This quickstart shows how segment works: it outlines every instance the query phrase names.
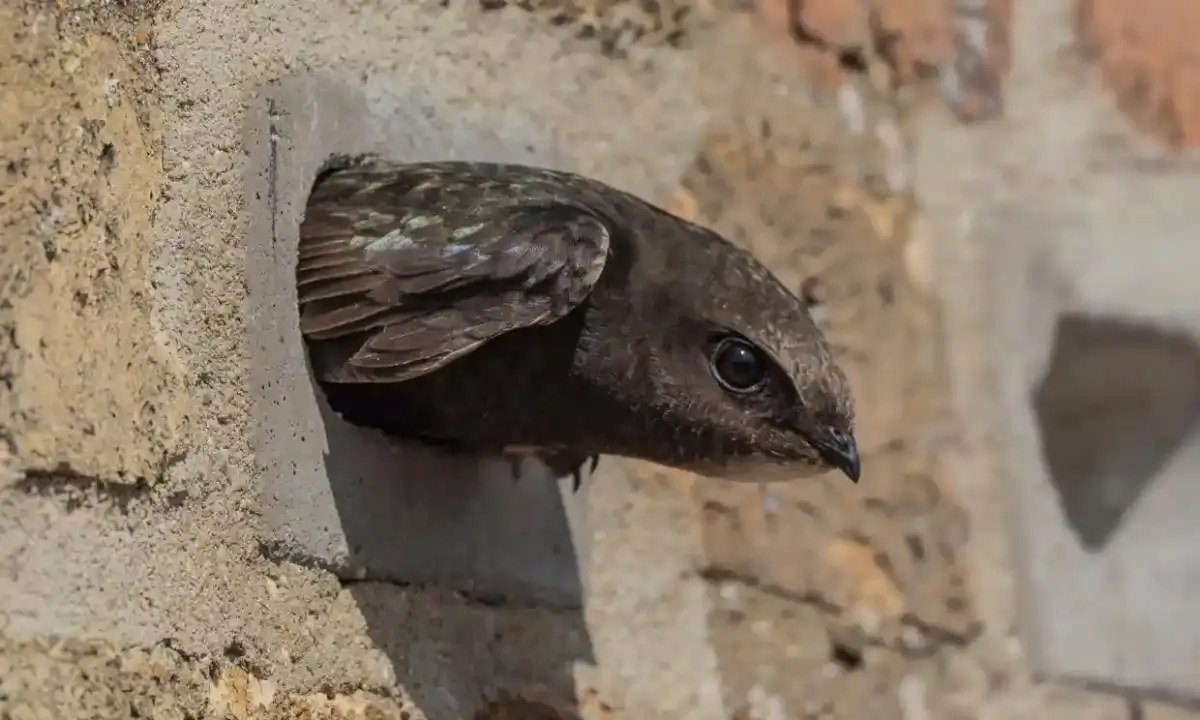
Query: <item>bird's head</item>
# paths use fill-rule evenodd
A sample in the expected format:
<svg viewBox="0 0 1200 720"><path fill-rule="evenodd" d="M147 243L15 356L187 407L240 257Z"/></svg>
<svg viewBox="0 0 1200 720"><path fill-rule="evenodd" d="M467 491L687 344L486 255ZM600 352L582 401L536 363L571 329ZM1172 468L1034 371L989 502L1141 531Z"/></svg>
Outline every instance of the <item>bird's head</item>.
<svg viewBox="0 0 1200 720"><path fill-rule="evenodd" d="M689 269L689 277L660 283L646 298L657 307L642 309L667 320L668 330L652 333L652 342L663 344L648 354L656 394L684 456L676 465L709 476L750 481L783 480L837 469L857 483L861 471L854 431L854 402L847 378L835 362L823 333L814 323L804 302L789 290L759 261L705 230L695 242L679 245L691 257L668 259L666 264Z"/></svg>

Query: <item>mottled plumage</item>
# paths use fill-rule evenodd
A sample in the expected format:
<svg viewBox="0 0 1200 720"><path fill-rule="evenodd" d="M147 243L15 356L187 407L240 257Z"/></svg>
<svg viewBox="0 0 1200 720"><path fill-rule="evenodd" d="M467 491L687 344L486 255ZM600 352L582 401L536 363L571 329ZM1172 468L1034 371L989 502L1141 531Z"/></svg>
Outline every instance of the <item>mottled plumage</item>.
<svg viewBox="0 0 1200 720"><path fill-rule="evenodd" d="M368 158L343 162L317 180L301 227L297 276L301 326L314 370L333 408L350 421L397 436L478 454L535 454L558 472L572 471L599 454L624 455L716 476L763 480L838 468L858 480L851 391L803 304L753 257L716 234L604 184L577 175L516 165L451 162L399 165Z"/></svg>

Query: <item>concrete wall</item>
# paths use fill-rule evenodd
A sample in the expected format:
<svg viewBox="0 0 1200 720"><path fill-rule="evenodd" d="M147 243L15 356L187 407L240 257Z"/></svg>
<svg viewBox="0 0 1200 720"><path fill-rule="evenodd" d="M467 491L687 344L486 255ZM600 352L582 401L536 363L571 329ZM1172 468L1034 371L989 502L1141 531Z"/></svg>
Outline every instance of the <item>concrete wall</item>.
<svg viewBox="0 0 1200 720"><path fill-rule="evenodd" d="M917 195L947 310L955 403L969 441L960 469L978 502L1011 502L1009 548L1015 556L1015 592L991 595L983 616L1012 617L1014 597L1024 645L1036 669L1052 677L1157 694L1195 703L1200 697L1200 626L1191 619L1190 600L1200 589L1200 534L1192 508L1200 498L1200 364L1200 302L1189 276L1200 261L1200 212L1193 202L1200 185L1187 145L1195 143L1195 69L1186 58L1177 28L1197 28L1194 8L1177 3L1152 3L1136 13L1110 2L1020 4L1002 24L1014 49L1004 82L1002 119L967 127L932 113L920 122ZM1005 494L981 490L986 477ZM1133 82L1145 86L1142 98L1131 97Z"/></svg>
<svg viewBox="0 0 1200 720"><path fill-rule="evenodd" d="M16 717L463 718L1184 718L1200 684L1187 603L1200 581L1189 508L1188 440L1197 394L1192 336L1200 313L1188 282L1191 176L1183 147L1197 137L1171 48L1186 48L1188 16L1169 0L1145 4L1157 24L1101 1L1016 3L765 1L755 11L722 3L258 2L71 3L0 6L0 694L0 709ZM464 157L524 160L587 172L717 228L752 248L816 308L858 391L866 478L858 488L831 477L787 485L733 487L633 462L606 461L576 497L532 471L513 484L492 464L454 463L353 430L325 413L300 360L286 263L308 182L328 153L371 149L403 158ZM1083 690L1079 680L1154 697ZM1076 47L1075 18L1085 27L1091 54Z"/></svg>

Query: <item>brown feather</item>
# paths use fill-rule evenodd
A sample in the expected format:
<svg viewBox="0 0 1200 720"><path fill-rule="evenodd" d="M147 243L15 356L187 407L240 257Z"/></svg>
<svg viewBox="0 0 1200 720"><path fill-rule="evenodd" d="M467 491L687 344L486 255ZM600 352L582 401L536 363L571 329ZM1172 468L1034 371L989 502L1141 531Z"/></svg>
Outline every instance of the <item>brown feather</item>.
<svg viewBox="0 0 1200 720"><path fill-rule="evenodd" d="M325 380L399 382L427 373L499 336L516 329L554 322L582 302L600 275L608 252L609 229L590 211L545 193L502 195L483 192L496 184L483 165L474 183L460 174L441 175L430 165L412 167L354 168L335 173L315 188L301 229L297 275L302 334L316 341L362 334L361 344L341 368L327 368Z"/></svg>
<svg viewBox="0 0 1200 720"><path fill-rule="evenodd" d="M809 474L836 467L858 479L852 394L805 305L753 257L710 230L671 215L634 196L583 176L523 166L462 162L398 164L375 160L353 162L324 174L314 190L303 222L296 271L303 334L314 373L331 407L351 423L377 428L393 437L436 443L484 455L524 446L562 472L598 454L617 454L717 475L752 471L747 479ZM741 348L759 382L733 388L727 372L741 372L722 348Z"/></svg>

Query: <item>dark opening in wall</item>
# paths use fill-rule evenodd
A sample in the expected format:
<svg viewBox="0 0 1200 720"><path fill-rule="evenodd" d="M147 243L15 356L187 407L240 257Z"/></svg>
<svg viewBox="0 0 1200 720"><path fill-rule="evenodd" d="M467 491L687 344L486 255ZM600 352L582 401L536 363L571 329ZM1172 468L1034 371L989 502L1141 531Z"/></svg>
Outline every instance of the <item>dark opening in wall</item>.
<svg viewBox="0 0 1200 720"><path fill-rule="evenodd" d="M1200 427L1200 348L1185 335L1111 318L1066 316L1059 321L1050 368L1033 397L1049 474L1058 492L1065 517L1086 548L1095 550L1104 546L1120 526L1122 519L1187 438Z"/></svg>

